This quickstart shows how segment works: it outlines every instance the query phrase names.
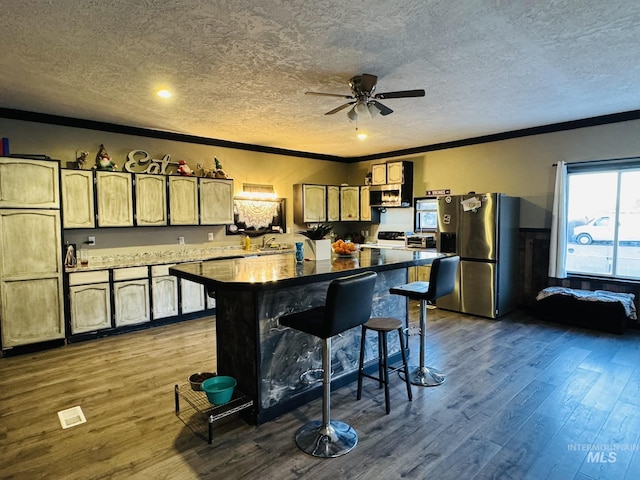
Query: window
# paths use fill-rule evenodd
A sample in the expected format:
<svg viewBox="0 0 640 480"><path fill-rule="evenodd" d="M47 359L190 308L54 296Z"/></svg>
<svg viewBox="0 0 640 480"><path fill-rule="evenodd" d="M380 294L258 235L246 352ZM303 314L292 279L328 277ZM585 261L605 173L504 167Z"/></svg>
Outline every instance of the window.
<svg viewBox="0 0 640 480"><path fill-rule="evenodd" d="M640 159L633 160L585 163L567 166L567 244L566 269L568 273L604 276L626 279L640 279Z"/></svg>
<svg viewBox="0 0 640 480"><path fill-rule="evenodd" d="M435 232L437 228L437 197L432 197L430 198L417 198L415 201L415 220L414 231L418 233Z"/></svg>

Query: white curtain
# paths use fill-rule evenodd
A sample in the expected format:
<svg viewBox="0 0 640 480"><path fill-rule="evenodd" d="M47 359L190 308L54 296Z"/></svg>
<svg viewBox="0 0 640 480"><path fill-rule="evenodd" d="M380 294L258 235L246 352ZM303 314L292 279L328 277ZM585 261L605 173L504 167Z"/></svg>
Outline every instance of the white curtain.
<svg viewBox="0 0 640 480"><path fill-rule="evenodd" d="M566 263L567 241L566 216L567 210L567 167L565 161L559 161L557 165L553 206L552 215L549 268L548 275L554 278L567 278L565 263Z"/></svg>

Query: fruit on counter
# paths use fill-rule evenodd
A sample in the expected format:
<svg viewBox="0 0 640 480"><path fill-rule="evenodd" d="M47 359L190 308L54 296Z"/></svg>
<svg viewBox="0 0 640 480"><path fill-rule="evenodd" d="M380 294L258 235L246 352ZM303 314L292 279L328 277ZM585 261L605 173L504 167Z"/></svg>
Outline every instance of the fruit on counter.
<svg viewBox="0 0 640 480"><path fill-rule="evenodd" d="M344 241L340 239L333 243L332 244L333 251L337 254L342 255L349 255L354 253L358 249L355 243L348 242L344 242Z"/></svg>

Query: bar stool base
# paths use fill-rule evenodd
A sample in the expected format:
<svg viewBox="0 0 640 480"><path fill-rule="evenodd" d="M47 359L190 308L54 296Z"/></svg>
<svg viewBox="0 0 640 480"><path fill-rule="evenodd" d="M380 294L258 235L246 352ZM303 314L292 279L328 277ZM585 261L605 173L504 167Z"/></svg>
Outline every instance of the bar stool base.
<svg viewBox="0 0 640 480"><path fill-rule="evenodd" d="M433 368L426 367L409 366L410 373L409 380L412 385L427 387L437 386L443 383L446 377L443 373ZM399 372L400 377L405 380L403 372Z"/></svg>
<svg viewBox="0 0 640 480"><path fill-rule="evenodd" d="M327 429L322 421L316 420L307 423L298 429L295 438L297 446L306 453L315 457L326 458L334 458L346 454L356 446L358 439L356 431L349 425L343 422L335 420L330 421Z"/></svg>

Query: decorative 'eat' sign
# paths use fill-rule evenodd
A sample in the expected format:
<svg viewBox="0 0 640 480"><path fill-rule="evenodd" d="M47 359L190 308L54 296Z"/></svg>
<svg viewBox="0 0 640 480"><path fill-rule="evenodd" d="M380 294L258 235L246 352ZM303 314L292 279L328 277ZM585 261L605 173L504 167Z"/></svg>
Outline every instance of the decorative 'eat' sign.
<svg viewBox="0 0 640 480"><path fill-rule="evenodd" d="M171 161L169 153L160 160L152 159L146 151L140 150L133 150L128 153L124 168L125 171L133 173L167 174L166 168L170 165L175 166L176 170L179 165L179 162ZM147 166L144 170L135 169L138 165L141 167Z"/></svg>

